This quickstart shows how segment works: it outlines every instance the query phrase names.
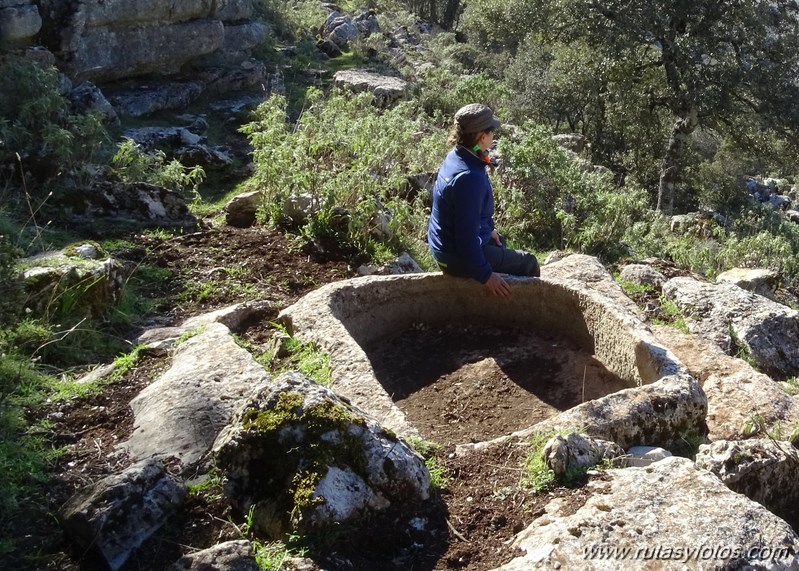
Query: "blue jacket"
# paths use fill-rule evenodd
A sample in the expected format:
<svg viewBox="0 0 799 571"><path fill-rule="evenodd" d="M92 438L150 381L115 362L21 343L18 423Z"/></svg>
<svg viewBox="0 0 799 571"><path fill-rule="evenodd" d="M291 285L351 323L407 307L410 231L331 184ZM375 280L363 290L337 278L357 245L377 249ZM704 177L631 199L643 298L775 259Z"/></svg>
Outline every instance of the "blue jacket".
<svg viewBox="0 0 799 571"><path fill-rule="evenodd" d="M428 244L435 260L444 264L455 273L465 274L485 284L493 270L483 255L482 247L487 243L494 228L493 216L494 210L493 190L486 172L486 163L463 147L457 147L448 153L439 171L433 190L433 204L428 229Z"/></svg>

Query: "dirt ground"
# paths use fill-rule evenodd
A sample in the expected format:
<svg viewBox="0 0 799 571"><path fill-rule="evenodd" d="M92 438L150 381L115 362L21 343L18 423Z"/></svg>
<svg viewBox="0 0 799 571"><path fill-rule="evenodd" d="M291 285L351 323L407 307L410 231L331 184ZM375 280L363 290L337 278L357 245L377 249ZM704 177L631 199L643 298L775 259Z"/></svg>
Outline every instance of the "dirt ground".
<svg viewBox="0 0 799 571"><path fill-rule="evenodd" d="M510 539L543 512L543 506L554 497L564 497L575 511L586 499L582 486L535 495L520 485L521 467L528 450L520 445L505 445L461 458L453 454L456 443L485 440L524 427L575 404L621 388L621 384L596 361L564 340L518 330L470 327L418 328L407 331L372 351L371 358L382 382L425 436L440 446L436 460L446 469L447 481L431 500L406 512L382 514L358 529L341 531L323 544L313 544L309 555L327 570L397 571L418 570L489 570L513 558ZM150 295L175 300L158 309L162 326L246 299L270 300L274 314L313 289L329 282L354 276L359 261L319 244L306 245L275 230L262 228L238 229L224 227L163 240L137 235L137 247L122 256L171 269L193 283L211 281L217 286L199 296L168 281ZM47 418L52 429L45 437L68 448L55 467L54 478L39 497L31 498L24 518L17 522L19 547L16 557L2 565L7 570L54 569L95 571L104 567L89 553L80 551L65 538L52 514L77 490L127 466L129 460L115 446L131 434L133 421L128 402L170 365L167 352L153 352L101 395L52 405L30 415ZM121 571L168 569L180 556L226 540L243 538L243 519L232 512L221 494L191 495L186 507L140 548ZM273 315L244 332L241 337L258 347L265 347L274 331L268 323Z"/></svg>

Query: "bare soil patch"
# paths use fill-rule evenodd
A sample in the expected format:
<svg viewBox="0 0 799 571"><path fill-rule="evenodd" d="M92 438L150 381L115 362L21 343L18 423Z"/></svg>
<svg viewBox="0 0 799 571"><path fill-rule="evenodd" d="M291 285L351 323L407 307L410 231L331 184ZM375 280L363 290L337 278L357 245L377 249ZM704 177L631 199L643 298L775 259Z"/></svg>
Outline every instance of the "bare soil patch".
<svg viewBox="0 0 799 571"><path fill-rule="evenodd" d="M450 325L443 327L417 326L381 342L368 353L378 379L424 437L437 443L454 444L485 441L525 428L584 402L627 388L626 384L593 356L568 339L516 328L502 328L472 325Z"/></svg>
<svg viewBox="0 0 799 571"><path fill-rule="evenodd" d="M469 440L482 440L516 430L581 400L582 376L586 370L586 399L609 392L615 383L593 359L560 340L523 331L465 327L411 330L388 342L377 360L385 383L393 383L395 398L427 437L442 446L437 458L448 474L447 483L427 502L410 511L384 513L356 529L342 529L311 544L310 556L328 571L491 570L513 558L510 539L543 512L543 506L554 497L561 497L576 510L586 500L583 488L562 488L536 496L519 484L526 447L508 444L464 457L454 456L454 445ZM246 299L269 300L275 314L319 285L353 276L358 259L320 243L307 245L267 228L217 228L165 240L138 235L127 259L167 268L184 278L155 285L148 294L162 300L157 321L163 326ZM105 568L91 554L75 547L63 534L53 514L77 489L125 468L130 461L115 446L129 437L133 426L129 401L170 365L168 352L153 352L98 396L51 404L30 414L34 418L48 418L52 432L43 436L56 445L66 445L66 452L54 464L51 481L30 502L18 523L17 552L0 566L10 570L48 569L93 571ZM182 555L242 536L243 516L234 513L218 492L190 496L186 506L134 554L121 571L166 570ZM241 336L257 347L265 348L274 331L266 321L253 325ZM215 286L199 292L180 283L209 283Z"/></svg>

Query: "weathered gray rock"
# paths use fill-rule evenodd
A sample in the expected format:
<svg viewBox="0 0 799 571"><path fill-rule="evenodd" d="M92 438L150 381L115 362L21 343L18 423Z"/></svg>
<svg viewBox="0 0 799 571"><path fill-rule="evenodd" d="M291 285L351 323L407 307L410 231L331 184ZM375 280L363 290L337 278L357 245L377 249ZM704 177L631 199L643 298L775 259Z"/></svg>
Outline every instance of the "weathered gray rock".
<svg viewBox="0 0 799 571"><path fill-rule="evenodd" d="M166 147L174 147L195 145L200 143L203 138L184 127L147 126L149 127L144 127L128 129L123 132L123 137L133 140L146 151L152 151Z"/></svg>
<svg viewBox="0 0 799 571"><path fill-rule="evenodd" d="M189 21L159 25L139 25L118 29L110 27L86 27L69 47L70 57L68 63L70 74L77 78L100 82L153 73L157 74L176 73L185 63L201 55L210 53L222 47L225 34L222 22L214 19L198 19ZM73 27L77 30L84 23L76 23ZM152 2L160 6L172 6L159 2ZM131 7L138 7L138 3L128 3ZM100 5L95 2L85 4Z"/></svg>
<svg viewBox="0 0 799 571"><path fill-rule="evenodd" d="M799 482L795 476L799 467L799 452L788 441L775 441L762 438L739 441L718 441L700 447L695 459L696 465L717 475L727 487L761 504L778 515L794 517L799 496Z"/></svg>
<svg viewBox="0 0 799 571"><path fill-rule="evenodd" d="M170 327L160 327L147 330L137 339L137 343L153 349L164 349L172 346L182 336L190 332L197 332L206 326L213 323L220 323L235 333L240 333L246 324L262 319L272 308L271 303L264 301L250 301L236 304L190 318L178 326Z"/></svg>
<svg viewBox="0 0 799 571"><path fill-rule="evenodd" d="M213 322L198 328L198 334L176 347L170 368L129 403L135 416L133 433L123 445L133 459L175 456L182 462L184 469L196 465L210 449L217 436L230 421L241 404L252 392L269 380L269 376L247 351L236 344L228 328L221 323Z"/></svg>
<svg viewBox="0 0 799 571"><path fill-rule="evenodd" d="M615 281L613 277L597 258L581 254L567 254L559 259L547 263L541 268L542 277L549 278L575 281L603 294L632 314L642 318L641 312L637 305L627 297L620 285Z"/></svg>
<svg viewBox="0 0 799 571"><path fill-rule="evenodd" d="M326 39L322 40L317 43L317 48L324 54L331 58L340 57L343 53L338 45L337 46L333 40Z"/></svg>
<svg viewBox="0 0 799 571"><path fill-rule="evenodd" d="M360 33L365 35L369 35L373 33L379 33L381 29L376 15L373 11L367 10L356 14L352 21Z"/></svg>
<svg viewBox="0 0 799 571"><path fill-rule="evenodd" d="M525 551L523 555L500 567L495 571L528 571L537 569L594 570L638 569L690 569L703 570L755 568L773 570L799 569L796 553L799 549L799 538L789 525L758 504L726 488L714 475L695 467L690 460L673 456L648 467L608 471L606 480L588 482L592 495L575 513L564 515L554 510L538 518L515 538L513 546Z"/></svg>
<svg viewBox="0 0 799 571"><path fill-rule="evenodd" d="M286 531L319 528L334 523L356 522L369 514L393 505L398 508L428 499L430 479L423 459L404 442L385 430L361 411L299 373L285 373L259 391L242 409L232 424L221 434L214 445L216 464L224 475L224 490L239 513L252 513L256 528L271 537L278 537Z"/></svg>
<svg viewBox="0 0 799 571"><path fill-rule="evenodd" d="M350 40L356 38L360 33L350 17L339 12L334 11L330 13L320 29L320 35L324 38L330 40L343 50L347 48Z"/></svg>
<svg viewBox="0 0 799 571"><path fill-rule="evenodd" d="M571 432L565 435L558 435L550 439L544 446L543 453L545 463L556 475L563 476L571 472L589 468L600 463L605 459L609 460L623 455L624 451L615 443L583 435L576 432Z"/></svg>
<svg viewBox="0 0 799 571"><path fill-rule="evenodd" d="M629 264L623 267L619 275L620 279L635 284L643 286L650 286L656 290L660 289L666 280L664 275L650 266L645 264Z"/></svg>
<svg viewBox="0 0 799 571"><path fill-rule="evenodd" d="M705 417L707 413L707 399L698 382L687 374L666 376L654 383L633 389L626 389L574 407L513 435L517 438L526 438L533 434L545 434L553 431L574 430L578 429L593 437L614 442L625 449L634 446L658 446L671 450L685 446L683 439L689 436L701 439L707 432Z"/></svg>
<svg viewBox="0 0 799 571"><path fill-rule="evenodd" d="M388 107L405 97L408 85L406 81L397 77L384 75L362 70L345 70L336 72L334 76L334 85L339 88L348 89L357 93L362 92L370 92L374 97L375 103L381 107Z"/></svg>
<svg viewBox="0 0 799 571"><path fill-rule="evenodd" d="M668 326L657 326L654 331L662 343L677 355L696 379L701 383L708 400L707 424L711 440L736 440L746 438L745 425L753 415L759 416L770 429L777 424L787 427L799 423L799 401L784 391L780 385L765 375L756 371L745 361L727 355L719 348L707 340L692 334L686 334Z"/></svg>
<svg viewBox="0 0 799 571"><path fill-rule="evenodd" d="M393 262L382 267L371 265L362 265L357 270L358 274L363 276L370 275L397 275L415 273L420 273L423 271L419 265L407 252L402 252Z"/></svg>
<svg viewBox="0 0 799 571"><path fill-rule="evenodd" d="M225 33L222 49L229 52L243 52L244 56L248 57L251 50L256 47L264 43L269 38L269 28L265 24L258 22L248 22L238 25L226 25L224 29Z"/></svg>
<svg viewBox="0 0 799 571"><path fill-rule="evenodd" d="M102 218L110 219L117 223L123 222L139 225L192 228L197 224L197 219L189 210L184 199L174 191L146 183L121 183L99 182L89 187L76 190L68 190L58 196L57 203L65 217L76 223L95 224Z"/></svg>
<svg viewBox="0 0 799 571"><path fill-rule="evenodd" d="M780 280L780 275L778 271L766 269L734 268L717 275L716 283L728 283L733 284L741 288L773 300Z"/></svg>
<svg viewBox="0 0 799 571"><path fill-rule="evenodd" d="M24 260L23 264L26 268L23 274L26 296L25 307L31 310L34 315L47 318L65 314L75 316L100 317L118 302L124 284L125 272L121 263L113 258L99 260L83 257L74 251L67 253L63 250L56 252L49 252Z"/></svg>
<svg viewBox="0 0 799 571"><path fill-rule="evenodd" d="M263 198L261 191L252 191L237 195L230 200L224 207L226 218L226 223L232 226L242 228L249 227L255 224L257 210L261 206Z"/></svg>
<svg viewBox="0 0 799 571"><path fill-rule="evenodd" d="M172 571L260 571L260 567L256 561L250 541L244 540L234 540L218 544L212 547L184 556L172 566Z"/></svg>
<svg viewBox="0 0 799 571"><path fill-rule="evenodd" d="M59 511L59 518L65 530L82 548L95 550L113 571L118 570L139 546L165 523L166 519L183 504L187 491L180 480L167 473L160 461L148 460L134 465L118 475L110 476L79 492L67 501Z"/></svg>
<svg viewBox="0 0 799 571"><path fill-rule="evenodd" d="M233 165L234 161L232 155L232 151L229 147L219 146L210 146L202 144L197 144L179 148L175 152L175 157L186 167L192 167L199 166L203 168L206 173L216 170L222 170Z"/></svg>
<svg viewBox="0 0 799 571"><path fill-rule="evenodd" d="M731 284L712 284L700 282L687 277L678 277L670 279L663 287L664 296L675 303L686 316L686 323L690 331L711 341L727 353L732 355L742 347L751 357L760 370L777 379L783 379L799 373L799 312L761 296L743 290Z"/></svg>
<svg viewBox="0 0 799 571"><path fill-rule="evenodd" d="M624 459L624 465L627 467L645 467L672 456L671 452L659 447L639 446L635 446L627 449Z"/></svg>
<svg viewBox="0 0 799 571"><path fill-rule="evenodd" d="M38 8L35 4L30 4L23 0L19 0L13 5L8 7L0 6L0 45L11 45L20 44L30 40L38 33L42 25L42 19L39 13Z"/></svg>
<svg viewBox="0 0 799 571"><path fill-rule="evenodd" d="M215 9L213 16L225 22L236 22L249 19L253 16L253 7L252 0L217 0L215 3Z"/></svg>
<svg viewBox="0 0 799 571"><path fill-rule="evenodd" d="M214 0L177 0L169 4L156 0L105 0L101 2L79 2L78 13L77 17L82 25L88 28L113 25L136 24L159 22L179 22L204 17L209 14Z"/></svg>
<svg viewBox="0 0 799 571"><path fill-rule="evenodd" d="M95 85L89 82L83 82L71 90L68 95L73 111L78 114L97 113L101 116L106 123L113 124L119 124L119 119L117 113L105 96Z"/></svg>
<svg viewBox="0 0 799 571"><path fill-rule="evenodd" d="M133 117L141 117L161 110L182 109L186 107L203 93L204 84L198 81L182 82L158 82L142 87L131 89L118 89L108 92L107 96L119 115Z"/></svg>

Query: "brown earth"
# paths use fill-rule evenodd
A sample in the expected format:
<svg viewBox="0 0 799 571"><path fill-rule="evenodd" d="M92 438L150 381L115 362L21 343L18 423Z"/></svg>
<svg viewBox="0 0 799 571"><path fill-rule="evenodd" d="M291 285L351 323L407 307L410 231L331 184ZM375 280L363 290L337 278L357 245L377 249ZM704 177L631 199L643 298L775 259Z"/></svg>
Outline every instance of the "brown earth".
<svg viewBox="0 0 799 571"><path fill-rule="evenodd" d="M527 448L509 444L464 457L454 456L454 445L467 441L483 440L516 430L580 402L619 388L619 382L596 361L563 340L516 330L454 326L410 330L377 348L370 354L380 377L422 433L440 446L435 459L446 471L446 482L430 501L410 511L383 514L356 530L344 530L309 544L309 555L327 570L489 570L508 561L515 555L509 544L512 537L543 512L543 506L554 497L564 497L574 511L586 500L584 488L562 488L536 495L520 484ZM275 332L268 322L281 309L322 284L354 276L358 260L320 244L304 244L277 231L258 227L243 230L224 227L167 239L136 236L137 247L126 254L130 260L168 268L183 279L170 281L148 293L161 300L159 324L165 325L245 299L270 300L274 313L241 335L255 347L264 349ZM51 405L31 413L32 420L46 418L50 424L45 437L55 445L66 445L66 453L57 460L51 480L39 497L30 498L23 517L16 524L18 542L16 555L1 566L6 570L50 569L83 570L103 569L101 564L66 540L52 514L77 489L124 468L129 460L114 447L130 435L133 418L128 402L170 365L167 353L153 351L101 395ZM222 495L211 491L191 496L183 511L174 517L131 558L122 571L166 569L183 554L246 535L242 516L232 513ZM214 287L198 288L196 284L211 282Z"/></svg>

